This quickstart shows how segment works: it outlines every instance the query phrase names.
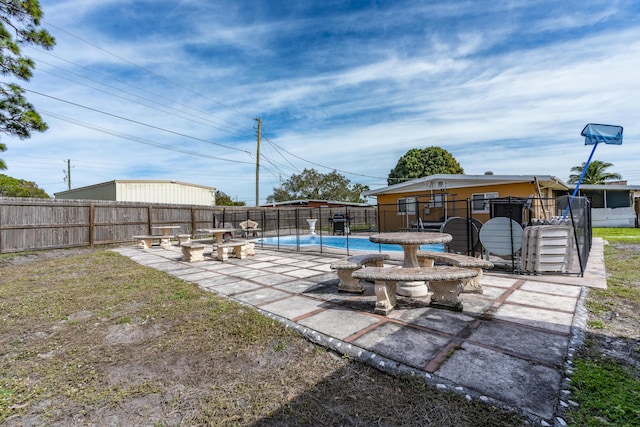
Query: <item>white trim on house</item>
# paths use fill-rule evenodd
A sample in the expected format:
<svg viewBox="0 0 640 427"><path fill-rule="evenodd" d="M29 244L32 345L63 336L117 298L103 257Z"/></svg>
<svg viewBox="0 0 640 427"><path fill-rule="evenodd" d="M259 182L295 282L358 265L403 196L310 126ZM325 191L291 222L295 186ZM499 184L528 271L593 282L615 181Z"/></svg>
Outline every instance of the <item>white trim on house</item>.
<svg viewBox="0 0 640 427"><path fill-rule="evenodd" d="M422 192L428 190L441 190L459 188L464 188L485 186L503 184L512 184L526 182L533 182L537 179L540 185L541 189L568 190L568 185L555 176L545 175L474 175L452 174L436 174L373 190L363 193L363 196L376 196L386 194L417 192Z"/></svg>

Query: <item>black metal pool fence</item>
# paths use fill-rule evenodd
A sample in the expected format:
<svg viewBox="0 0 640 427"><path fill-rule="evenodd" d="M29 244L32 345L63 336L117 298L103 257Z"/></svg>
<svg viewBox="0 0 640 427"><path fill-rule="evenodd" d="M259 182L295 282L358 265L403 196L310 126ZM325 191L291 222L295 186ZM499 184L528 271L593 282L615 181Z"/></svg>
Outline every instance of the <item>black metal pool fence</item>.
<svg viewBox="0 0 640 427"><path fill-rule="evenodd" d="M346 236L346 255L350 254L349 241L350 237L366 237L379 232L399 232L443 231L451 234L455 237L444 249L474 256L482 256L487 251L479 240L480 231L485 223L496 218L509 218L509 227L519 227L523 230L539 225L566 225L573 230L571 239L576 259L573 268L563 272L569 274L583 274L588 258L592 240L590 201L584 197L561 196L555 199L506 197L502 198L445 201L419 197L412 198L411 204L400 203L367 207L301 207L279 208L214 207L214 225L238 227L241 222L249 220L258 222L259 236L276 238L275 248L285 251L316 251L323 253L329 248L321 243L324 236ZM518 242L512 240L512 256L505 257L506 267L514 272L522 272L520 256L522 252ZM300 246L301 237L311 234L312 223L319 245L313 248ZM287 237L287 244L279 244L279 237ZM295 246L290 244L291 236L295 236Z"/></svg>
<svg viewBox="0 0 640 427"><path fill-rule="evenodd" d="M435 195L429 196L399 197L395 204L372 206L325 207L234 207L84 200L18 198L0 197L0 253L102 245L133 244L133 236L152 234L157 226L180 226L175 234L197 235L198 230L226 226L239 229L244 221L251 220L258 224L258 230L251 236L270 237L296 236L296 251L312 249L299 246L299 237L311 234L312 224L319 241L325 236L344 236L349 254L349 241L353 236L366 237L381 232L398 232L443 231L454 235L446 250L477 256L483 254L483 247L478 241L478 234L489 221L505 217L512 218L510 222L527 231L541 224L567 223L571 226L575 239L581 271L585 268L591 246L591 213L589 200L583 197L564 196L557 199L517 198L513 197L487 199L474 197L470 200L449 200L456 195ZM321 244L312 250L323 252L326 248ZM513 256L511 262L514 270L518 267ZM285 246L281 250L291 250L291 246Z"/></svg>

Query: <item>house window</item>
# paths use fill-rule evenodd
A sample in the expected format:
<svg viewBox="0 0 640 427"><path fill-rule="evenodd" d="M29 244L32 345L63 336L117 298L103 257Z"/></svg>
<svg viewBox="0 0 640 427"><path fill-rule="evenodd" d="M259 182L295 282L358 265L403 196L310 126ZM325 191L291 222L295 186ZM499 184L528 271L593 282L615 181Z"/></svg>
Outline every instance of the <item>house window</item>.
<svg viewBox="0 0 640 427"><path fill-rule="evenodd" d="M441 194L434 194L429 202L429 207L432 208L441 208L443 205L443 195Z"/></svg>
<svg viewBox="0 0 640 427"><path fill-rule="evenodd" d="M495 198L499 197L497 192L493 192L489 193L478 193L472 194L472 213L489 213L489 199Z"/></svg>
<svg viewBox="0 0 640 427"><path fill-rule="evenodd" d="M404 198L399 198L397 201L397 213L402 215L406 214L411 215L415 215L417 206L417 197L406 197Z"/></svg>

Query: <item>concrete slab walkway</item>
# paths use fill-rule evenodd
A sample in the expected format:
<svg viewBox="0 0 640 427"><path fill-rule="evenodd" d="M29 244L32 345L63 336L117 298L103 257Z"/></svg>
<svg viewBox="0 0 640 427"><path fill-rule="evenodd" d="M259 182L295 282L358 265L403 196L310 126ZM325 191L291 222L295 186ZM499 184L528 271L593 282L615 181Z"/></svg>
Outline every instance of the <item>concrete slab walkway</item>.
<svg viewBox="0 0 640 427"><path fill-rule="evenodd" d="M339 255L271 251L257 247L255 256L221 262L207 256L200 263L184 263L179 247L141 249L133 246L114 249L141 264L157 269L253 307L295 329L312 341L391 373L419 375L437 387L464 394L469 399L477 399L520 410L541 425L563 424L559 417L570 400L567 374L571 369L571 358L584 333L586 314L583 305L585 287L607 287L601 239L594 239L594 245L584 277L542 276L521 276L487 273L481 278L484 294L463 294L464 312L455 312L429 307L429 296L417 299L398 297L398 308L387 317L374 314L375 295L371 286L361 295L338 293L338 276L328 267Z"/></svg>

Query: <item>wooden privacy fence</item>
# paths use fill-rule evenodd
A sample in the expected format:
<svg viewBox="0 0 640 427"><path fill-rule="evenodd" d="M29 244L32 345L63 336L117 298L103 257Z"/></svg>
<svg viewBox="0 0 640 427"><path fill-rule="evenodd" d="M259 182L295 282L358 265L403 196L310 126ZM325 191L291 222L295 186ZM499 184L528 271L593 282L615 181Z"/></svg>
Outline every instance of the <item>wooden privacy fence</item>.
<svg viewBox="0 0 640 427"><path fill-rule="evenodd" d="M309 228L306 219L318 218L318 228L330 229L330 220L336 212L346 212L346 208L259 208L203 206L84 200L12 198L0 197L0 253L100 245L131 243L134 235L156 234L151 227L161 225L180 225L175 234L194 234L198 229L211 228L225 224L237 227L240 222L250 219L259 223L263 233L274 235L294 234ZM375 229L377 222L376 207L348 208L352 226L368 229Z"/></svg>
<svg viewBox="0 0 640 427"><path fill-rule="evenodd" d="M0 198L0 253L47 249L113 244L131 242L132 236L151 234L153 225L180 225L179 233L191 234L191 230L213 227L213 211L211 207L195 206L147 204L138 203L84 200L33 199L21 198Z"/></svg>

